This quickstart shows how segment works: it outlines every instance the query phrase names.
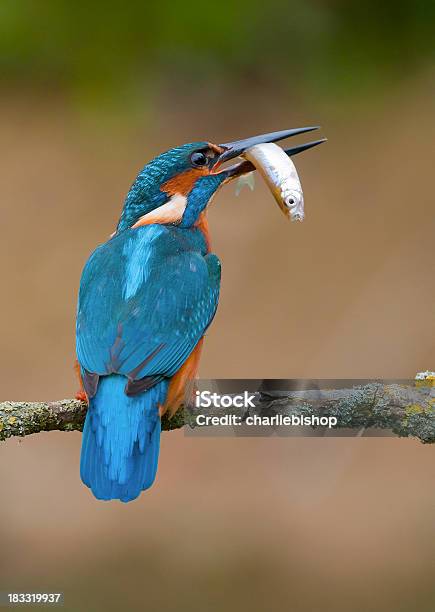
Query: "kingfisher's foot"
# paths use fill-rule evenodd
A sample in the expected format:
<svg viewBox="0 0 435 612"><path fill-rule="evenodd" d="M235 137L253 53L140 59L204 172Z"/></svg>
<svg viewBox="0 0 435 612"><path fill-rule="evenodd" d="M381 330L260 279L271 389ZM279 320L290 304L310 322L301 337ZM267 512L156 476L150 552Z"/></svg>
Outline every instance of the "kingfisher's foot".
<svg viewBox="0 0 435 612"><path fill-rule="evenodd" d="M75 395L75 399L82 401L87 403L87 396L84 390L80 389Z"/></svg>

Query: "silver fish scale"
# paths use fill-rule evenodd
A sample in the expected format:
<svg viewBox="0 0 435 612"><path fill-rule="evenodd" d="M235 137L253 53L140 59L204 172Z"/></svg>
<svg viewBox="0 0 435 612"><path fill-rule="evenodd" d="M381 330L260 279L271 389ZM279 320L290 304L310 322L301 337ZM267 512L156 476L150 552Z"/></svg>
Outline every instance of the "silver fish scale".
<svg viewBox="0 0 435 612"><path fill-rule="evenodd" d="M290 215L291 219L302 221L304 218L304 198L301 183L295 166L293 162L279 146L273 143L265 143L256 145L245 151L243 156L250 161L262 175L268 185L281 208L285 207Z"/></svg>

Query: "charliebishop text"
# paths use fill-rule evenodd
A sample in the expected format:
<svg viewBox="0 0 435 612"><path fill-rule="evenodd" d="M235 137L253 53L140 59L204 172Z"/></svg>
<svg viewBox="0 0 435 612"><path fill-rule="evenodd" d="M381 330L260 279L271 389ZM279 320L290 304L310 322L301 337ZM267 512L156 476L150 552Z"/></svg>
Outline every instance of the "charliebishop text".
<svg viewBox="0 0 435 612"><path fill-rule="evenodd" d="M245 409L256 408L254 401L256 396L246 391L238 395L222 395L209 391L196 391L195 408L212 408L208 414L197 414L195 418L196 426L249 426L264 427L301 426L334 428L337 424L338 420L336 416L321 415L283 414L264 415L254 414L249 411L242 416L237 409L233 414L230 409L224 413L220 409L218 414L213 414L213 408L238 409Z"/></svg>

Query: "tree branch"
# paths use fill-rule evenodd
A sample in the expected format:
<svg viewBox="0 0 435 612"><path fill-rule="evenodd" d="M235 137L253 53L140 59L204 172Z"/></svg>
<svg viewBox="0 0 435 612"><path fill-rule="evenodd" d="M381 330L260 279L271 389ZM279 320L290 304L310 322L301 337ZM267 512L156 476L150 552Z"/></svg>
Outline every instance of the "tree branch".
<svg viewBox="0 0 435 612"><path fill-rule="evenodd" d="M87 406L85 402L73 398L52 402L6 402L0 403L0 442L15 436L26 436L31 434L54 430L65 431L82 431L87 410ZM183 410L170 419L165 416L162 420L162 429L167 430L179 428L184 425Z"/></svg>
<svg viewBox="0 0 435 612"><path fill-rule="evenodd" d="M392 430L398 437L414 437L425 443L435 443L435 390L429 381L414 385L406 385L375 383L344 389L330 390L280 391L255 394L255 409L250 409L251 414L269 414L320 416L334 416L338 420L336 428L376 428ZM24 436L45 431L59 430L64 431L82 430L87 408L85 402L72 399L53 402L0 402L0 442L15 436ZM198 409L190 408L186 411L181 410L172 418L164 416L162 420L162 430L177 429L186 425L194 426ZM246 417L248 413L242 409L238 413ZM217 409L213 409L213 415L219 414Z"/></svg>

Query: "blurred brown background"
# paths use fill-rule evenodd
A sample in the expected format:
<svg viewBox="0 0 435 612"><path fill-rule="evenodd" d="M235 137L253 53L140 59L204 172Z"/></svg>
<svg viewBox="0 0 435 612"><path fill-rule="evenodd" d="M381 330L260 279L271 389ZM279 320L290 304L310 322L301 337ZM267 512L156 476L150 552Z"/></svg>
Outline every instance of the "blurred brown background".
<svg viewBox="0 0 435 612"><path fill-rule="evenodd" d="M74 394L74 316L80 272L91 250L114 230L125 194L140 167L155 154L183 142L205 139L220 142L276 129L320 123L329 143L295 158L305 191L307 221L297 225L287 223L258 176L253 194L246 187L236 199L231 185L218 195L209 213L214 247L224 266L219 312L207 336L200 374L208 378L325 377L413 377L417 371L435 368L433 257L434 232L433 171L435 124L433 53L429 4L366 4L363 13L355 3L268 3L267 15L259 2L205 6L189 1L170 5L130 2L121 13L110 2L103 12L80 3L6 2L0 12L1 65L4 75L0 99L2 240L0 244L3 290L1 305L1 399L59 399ZM153 488L131 504L97 502L79 480L80 434L55 432L8 442L0 446L0 590L65 590L65 610L174 610L427 611L435 609L434 449L414 441L379 438L191 439L179 432L164 433L158 479Z"/></svg>

